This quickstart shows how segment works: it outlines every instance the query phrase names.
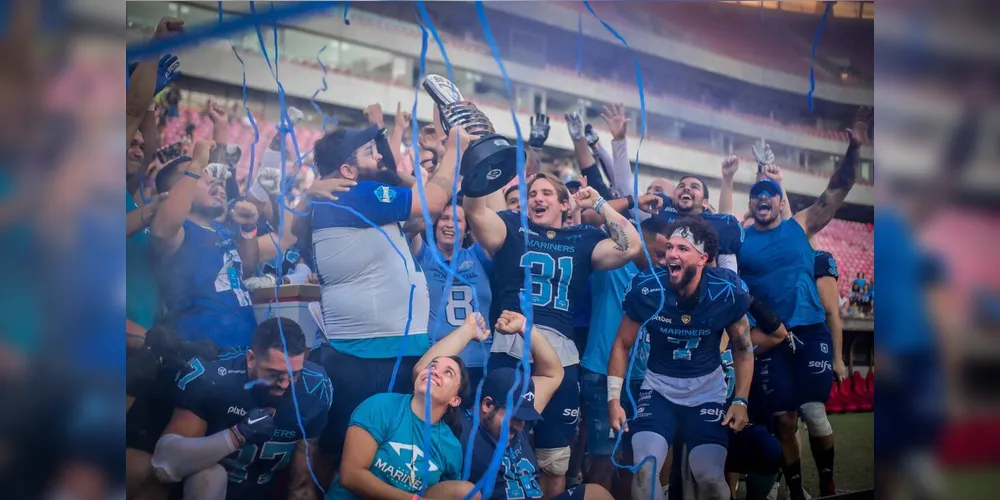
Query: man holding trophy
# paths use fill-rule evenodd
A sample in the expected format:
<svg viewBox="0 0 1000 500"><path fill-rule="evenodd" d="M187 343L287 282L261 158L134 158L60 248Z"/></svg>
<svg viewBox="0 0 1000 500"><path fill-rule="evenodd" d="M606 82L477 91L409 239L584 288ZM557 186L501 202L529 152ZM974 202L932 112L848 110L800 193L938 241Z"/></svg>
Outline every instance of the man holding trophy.
<svg viewBox="0 0 1000 500"><path fill-rule="evenodd" d="M492 258L494 265L492 309L522 312L521 297L525 271L532 275L531 297L536 328L554 347L565 369L564 378L535 428L535 450L541 472L539 478L545 498L557 496L565 490L565 476L569 463L571 443L579 416L579 353L572 337L574 304L593 269L614 269L627 263L641 251L638 231L591 188L583 188L574 196L578 207L593 209L601 215L610 238L592 226L569 226L570 195L565 185L552 175L538 174L528 180L526 209L529 221L529 239L525 242L518 213L511 211L496 212L487 204L486 196L499 190L516 175L516 151L507 140L495 134L487 118L471 104L461 101L461 96L449 80L430 74L423 85L439 104L444 127L458 124L477 137L462 157L462 189L467 223L475 238ZM526 353L521 337L496 336L488 368L514 367Z"/></svg>

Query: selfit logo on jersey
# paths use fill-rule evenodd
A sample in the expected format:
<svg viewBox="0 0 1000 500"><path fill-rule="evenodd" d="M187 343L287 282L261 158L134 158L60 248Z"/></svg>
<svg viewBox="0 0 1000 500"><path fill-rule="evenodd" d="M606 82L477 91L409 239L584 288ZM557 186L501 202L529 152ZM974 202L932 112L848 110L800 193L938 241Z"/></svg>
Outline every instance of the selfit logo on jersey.
<svg viewBox="0 0 1000 500"><path fill-rule="evenodd" d="M720 422L724 416L724 411L719 408L708 408L700 410L700 416L714 417L714 419L707 419L703 421L711 423Z"/></svg>
<svg viewBox="0 0 1000 500"><path fill-rule="evenodd" d="M568 417L573 418L573 423L576 424L579 420L579 409L574 409L568 408L563 410L562 417Z"/></svg>
<svg viewBox="0 0 1000 500"><path fill-rule="evenodd" d="M394 200L397 195L396 191L387 186L380 186L375 189L374 193L381 203L390 203Z"/></svg>
<svg viewBox="0 0 1000 500"><path fill-rule="evenodd" d="M233 414L243 417L241 416L246 416L247 411L243 408L235 406L230 406L227 411L227 414Z"/></svg>
<svg viewBox="0 0 1000 500"><path fill-rule="evenodd" d="M809 361L808 364L808 368L813 369L812 374L816 375L824 373L828 370L832 371L832 363L828 361Z"/></svg>

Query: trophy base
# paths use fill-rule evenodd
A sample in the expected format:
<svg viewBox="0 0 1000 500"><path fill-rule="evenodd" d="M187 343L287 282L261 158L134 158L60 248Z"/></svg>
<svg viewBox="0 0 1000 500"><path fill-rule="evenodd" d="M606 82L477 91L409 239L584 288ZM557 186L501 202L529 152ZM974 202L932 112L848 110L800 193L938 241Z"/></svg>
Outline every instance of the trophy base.
<svg viewBox="0 0 1000 500"><path fill-rule="evenodd" d="M517 175L517 147L510 144L506 138L497 134L491 134L476 140L469 145L464 154L461 161L461 172L462 176L461 191L463 196L474 198L483 197L499 190Z"/></svg>

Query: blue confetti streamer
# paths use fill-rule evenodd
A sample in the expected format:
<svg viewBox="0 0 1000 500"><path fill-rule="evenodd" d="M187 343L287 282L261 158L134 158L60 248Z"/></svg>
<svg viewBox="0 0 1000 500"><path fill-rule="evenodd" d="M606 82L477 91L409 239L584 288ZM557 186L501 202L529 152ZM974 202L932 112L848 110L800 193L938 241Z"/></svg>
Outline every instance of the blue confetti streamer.
<svg viewBox="0 0 1000 500"><path fill-rule="evenodd" d="M577 76L582 76L583 48L583 34L582 17L582 13L578 13L578 26L577 49L577 55L576 70Z"/></svg>
<svg viewBox="0 0 1000 500"><path fill-rule="evenodd" d="M816 84L814 67L815 65L816 53L820 39L822 33L829 14L832 10L833 6L833 2L828 2L825 7L825 9L817 30L815 34L811 50L810 69L809 75L810 87L808 94L808 102L811 111L814 111L814 102L813 97Z"/></svg>
<svg viewBox="0 0 1000 500"><path fill-rule="evenodd" d="M582 2L587 10L617 39L628 49L632 57L636 74L640 100L640 140L636 155L633 176L633 196L638 199L638 184L639 152L646 136L647 128L646 110L642 72L636 55L626 40L612 27L594 12L588 1ZM637 414L637 406L630 387L631 374L638 351L639 344L637 341L633 346L625 376L625 391L633 410L633 415ZM613 450L612 463L619 468L625 468L636 473L648 459L652 459L654 472L659 470L656 458L649 456L645 457L634 466L628 466L618 463ZM640 325L640 332L645 330L647 324L651 318L660 314L664 305L663 285L655 270L653 276L657 283L658 287L661 291L658 306L655 313ZM637 224L637 228L640 238L640 245L646 258L649 263L653 263L644 240L641 224ZM616 436L614 450L617 451L624 433L620 431ZM655 483L651 489L651 497L654 490L660 486ZM652 481L656 482L657 474L653 474Z"/></svg>

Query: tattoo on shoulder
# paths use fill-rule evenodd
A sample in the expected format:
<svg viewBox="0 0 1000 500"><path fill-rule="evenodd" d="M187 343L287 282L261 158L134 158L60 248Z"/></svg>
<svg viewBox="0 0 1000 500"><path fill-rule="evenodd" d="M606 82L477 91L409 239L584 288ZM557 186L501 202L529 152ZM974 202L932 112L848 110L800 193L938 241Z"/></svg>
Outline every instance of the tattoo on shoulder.
<svg viewBox="0 0 1000 500"><path fill-rule="evenodd" d="M623 227L618 222L612 221L607 221L607 229L611 239L615 242L615 251L624 252L629 249L629 242Z"/></svg>

